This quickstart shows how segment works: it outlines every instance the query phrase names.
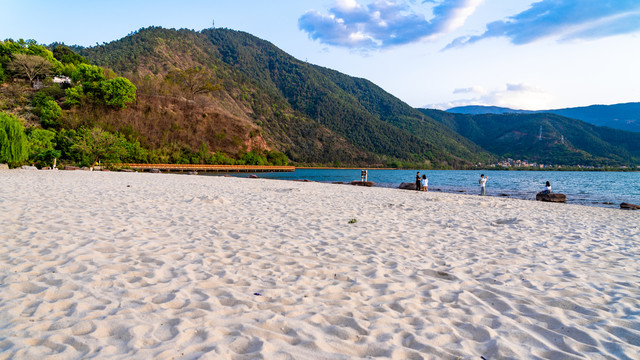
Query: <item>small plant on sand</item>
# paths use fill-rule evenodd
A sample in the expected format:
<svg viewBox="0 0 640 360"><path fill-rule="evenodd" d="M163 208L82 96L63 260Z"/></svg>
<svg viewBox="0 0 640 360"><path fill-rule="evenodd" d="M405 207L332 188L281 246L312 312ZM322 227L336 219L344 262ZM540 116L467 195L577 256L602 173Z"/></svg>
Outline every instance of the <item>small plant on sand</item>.
<svg viewBox="0 0 640 360"><path fill-rule="evenodd" d="M354 218L350 220L349 221L348 223L350 224L353 224L357 222L358 221Z"/></svg>

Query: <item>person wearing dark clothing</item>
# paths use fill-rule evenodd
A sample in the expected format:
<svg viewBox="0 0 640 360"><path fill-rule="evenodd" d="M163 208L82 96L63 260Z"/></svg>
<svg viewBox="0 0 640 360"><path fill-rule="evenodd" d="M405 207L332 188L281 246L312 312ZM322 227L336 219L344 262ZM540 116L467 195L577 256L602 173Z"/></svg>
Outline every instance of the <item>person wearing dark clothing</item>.
<svg viewBox="0 0 640 360"><path fill-rule="evenodd" d="M421 191L422 189L421 185L421 181L420 172L417 172L416 179L416 190Z"/></svg>

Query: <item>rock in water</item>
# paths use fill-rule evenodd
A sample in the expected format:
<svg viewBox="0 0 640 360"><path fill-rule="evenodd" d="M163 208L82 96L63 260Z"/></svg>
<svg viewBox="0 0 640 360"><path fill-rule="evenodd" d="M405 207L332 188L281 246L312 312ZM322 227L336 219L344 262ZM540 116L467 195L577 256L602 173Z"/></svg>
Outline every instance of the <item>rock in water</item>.
<svg viewBox="0 0 640 360"><path fill-rule="evenodd" d="M417 190L416 183L410 183L404 182L400 184L399 189L412 190Z"/></svg>
<svg viewBox="0 0 640 360"><path fill-rule="evenodd" d="M558 193L554 193L546 194L538 193L536 196L536 200L540 201L551 202L566 202L566 195L564 194Z"/></svg>
<svg viewBox="0 0 640 360"><path fill-rule="evenodd" d="M627 209L636 210L640 209L640 205L633 204L624 202L620 204L620 208L623 209Z"/></svg>

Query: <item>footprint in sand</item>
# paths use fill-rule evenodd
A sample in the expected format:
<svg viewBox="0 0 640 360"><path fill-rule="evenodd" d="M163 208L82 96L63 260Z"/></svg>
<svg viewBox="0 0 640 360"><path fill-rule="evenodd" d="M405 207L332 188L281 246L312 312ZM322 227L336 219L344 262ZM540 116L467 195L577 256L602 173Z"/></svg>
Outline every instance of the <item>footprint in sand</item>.
<svg viewBox="0 0 640 360"><path fill-rule="evenodd" d="M263 345L263 341L260 340L254 337L250 338L244 337L237 337L233 342L228 345L230 349L234 352L238 354L249 354L258 352L262 350Z"/></svg>
<svg viewBox="0 0 640 360"><path fill-rule="evenodd" d="M27 294L37 294L46 290L48 289L46 287L42 287L30 282L25 282L21 283L9 285L12 290L16 290Z"/></svg>
<svg viewBox="0 0 640 360"><path fill-rule="evenodd" d="M89 334L95 331L97 329L96 328L95 324L91 321L81 321L72 326L71 329L72 334L76 336L80 336Z"/></svg>
<svg viewBox="0 0 640 360"><path fill-rule="evenodd" d="M163 304L173 300L175 298L175 294L161 294L156 296L152 299L152 302L155 304Z"/></svg>
<svg viewBox="0 0 640 360"><path fill-rule="evenodd" d="M61 268L60 271L62 273L76 274L87 271L87 266L80 264L74 264L67 267Z"/></svg>
<svg viewBox="0 0 640 360"><path fill-rule="evenodd" d="M176 337L179 333L177 326L180 322L180 319L171 319L159 325L156 329L153 334L158 340L163 341L167 341L172 339Z"/></svg>
<svg viewBox="0 0 640 360"><path fill-rule="evenodd" d="M51 302L56 302L54 301L69 299L73 297L74 293L70 291L60 291L57 289L48 289L44 295L44 299Z"/></svg>

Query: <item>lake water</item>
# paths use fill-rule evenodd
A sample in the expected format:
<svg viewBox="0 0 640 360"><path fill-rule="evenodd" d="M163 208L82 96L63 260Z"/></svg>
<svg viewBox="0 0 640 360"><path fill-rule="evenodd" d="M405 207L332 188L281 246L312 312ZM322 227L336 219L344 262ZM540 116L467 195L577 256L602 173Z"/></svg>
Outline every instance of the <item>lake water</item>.
<svg viewBox="0 0 640 360"><path fill-rule="evenodd" d="M621 202L640 204L640 172L537 171L455 170L419 170L421 174L426 174L429 181L429 191L437 191L475 195L479 194L478 180L482 172L488 177L486 188L488 196L505 196L522 199L535 200L536 193L542 190L546 181L551 183L553 191L567 195L567 203L618 208ZM257 177L290 180L307 180L330 183L337 182L349 182L360 179L360 169L296 169L295 172L281 173L257 173ZM368 180L374 182L376 186L397 188L401 182L415 182L416 170L368 170ZM247 173L233 175L247 177Z"/></svg>

